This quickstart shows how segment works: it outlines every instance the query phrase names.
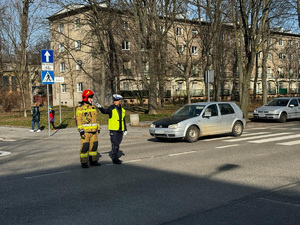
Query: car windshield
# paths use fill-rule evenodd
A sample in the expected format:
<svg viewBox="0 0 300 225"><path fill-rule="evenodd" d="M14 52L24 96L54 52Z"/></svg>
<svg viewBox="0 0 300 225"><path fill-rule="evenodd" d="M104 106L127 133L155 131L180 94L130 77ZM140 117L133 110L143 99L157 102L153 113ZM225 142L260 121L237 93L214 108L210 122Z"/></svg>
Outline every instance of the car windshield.
<svg viewBox="0 0 300 225"><path fill-rule="evenodd" d="M273 100L269 102L266 106L287 106L287 105L289 101L288 99L273 99Z"/></svg>
<svg viewBox="0 0 300 225"><path fill-rule="evenodd" d="M181 108L172 115L172 116L181 117L192 117L199 116L204 108L205 108L205 105L187 105Z"/></svg>

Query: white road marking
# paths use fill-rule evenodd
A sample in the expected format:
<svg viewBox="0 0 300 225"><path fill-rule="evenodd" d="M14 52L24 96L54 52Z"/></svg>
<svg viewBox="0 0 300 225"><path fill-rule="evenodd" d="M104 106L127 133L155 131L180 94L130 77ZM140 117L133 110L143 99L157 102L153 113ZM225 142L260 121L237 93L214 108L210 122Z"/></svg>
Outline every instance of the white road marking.
<svg viewBox="0 0 300 225"><path fill-rule="evenodd" d="M272 132L256 132L258 133L253 133L243 134L242 137L247 136L251 136L263 134L269 134Z"/></svg>
<svg viewBox="0 0 300 225"><path fill-rule="evenodd" d="M187 154L195 153L198 151L190 151L188 152L183 152L171 154L167 155L169 156L175 156Z"/></svg>
<svg viewBox="0 0 300 225"><path fill-rule="evenodd" d="M3 156L11 154L11 152L4 151L0 151L0 156Z"/></svg>
<svg viewBox="0 0 300 225"><path fill-rule="evenodd" d="M234 144L234 145L220 146L215 148L219 148L219 149L232 147L241 146L238 144Z"/></svg>
<svg viewBox="0 0 300 225"><path fill-rule="evenodd" d="M281 143L277 143L277 145L282 145L289 146L296 145L300 144L300 140L296 140L296 141L285 142Z"/></svg>
<svg viewBox="0 0 300 225"><path fill-rule="evenodd" d="M277 200L264 198L261 197L257 199L267 201L271 202L276 203L277 203L285 205L293 206L300 207L300 204L294 203L285 202Z"/></svg>
<svg viewBox="0 0 300 225"><path fill-rule="evenodd" d="M137 159L135 160L131 160L123 162L123 163L127 163L138 162L143 161L141 159Z"/></svg>
<svg viewBox="0 0 300 225"><path fill-rule="evenodd" d="M290 139L300 137L300 134L294 135L294 134L292 135L284 136L272 138L264 139L261 140L249 141L251 143L263 143L275 141Z"/></svg>
<svg viewBox="0 0 300 225"><path fill-rule="evenodd" d="M228 136L224 137L214 138L202 140L199 141L204 141L209 142L207 141L221 140L234 138L231 136Z"/></svg>
<svg viewBox="0 0 300 225"><path fill-rule="evenodd" d="M254 136L243 138L243 137L235 139L229 140L225 140L225 142L235 142L248 140L255 139L260 139L268 137L278 136L290 134L292 133L274 133L276 134L272 134L264 135L256 136L252 137Z"/></svg>
<svg viewBox="0 0 300 225"><path fill-rule="evenodd" d="M17 140L11 139L0 138L0 141L3 141L12 142Z"/></svg>

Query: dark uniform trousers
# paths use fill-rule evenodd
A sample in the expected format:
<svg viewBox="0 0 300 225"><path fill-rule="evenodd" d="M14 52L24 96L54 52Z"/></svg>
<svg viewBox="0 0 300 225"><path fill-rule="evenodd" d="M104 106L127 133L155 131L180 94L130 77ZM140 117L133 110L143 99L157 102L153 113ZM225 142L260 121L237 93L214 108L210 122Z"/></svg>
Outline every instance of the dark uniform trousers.
<svg viewBox="0 0 300 225"><path fill-rule="evenodd" d="M110 138L112 145L112 159L115 160L119 158L118 156L119 148L121 142L123 138L123 131L114 131L110 130Z"/></svg>
<svg viewBox="0 0 300 225"><path fill-rule="evenodd" d="M85 135L85 139L81 138L80 157L81 164L82 163L88 163L90 157L90 161L97 161L97 157L98 151L97 152L98 146L98 132L86 132Z"/></svg>

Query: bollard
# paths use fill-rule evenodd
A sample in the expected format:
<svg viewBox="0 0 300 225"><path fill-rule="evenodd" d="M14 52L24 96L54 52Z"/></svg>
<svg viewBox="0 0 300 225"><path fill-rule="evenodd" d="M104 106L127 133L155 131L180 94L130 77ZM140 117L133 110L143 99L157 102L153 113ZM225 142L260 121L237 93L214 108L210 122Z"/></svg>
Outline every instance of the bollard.
<svg viewBox="0 0 300 225"><path fill-rule="evenodd" d="M130 125L133 126L138 126L139 124L139 114L130 114Z"/></svg>

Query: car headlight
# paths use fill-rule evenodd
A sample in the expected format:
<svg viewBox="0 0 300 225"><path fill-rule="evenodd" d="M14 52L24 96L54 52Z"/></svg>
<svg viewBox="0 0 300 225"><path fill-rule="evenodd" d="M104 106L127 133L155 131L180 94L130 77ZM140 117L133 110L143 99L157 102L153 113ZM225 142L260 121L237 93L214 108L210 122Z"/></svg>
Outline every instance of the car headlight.
<svg viewBox="0 0 300 225"><path fill-rule="evenodd" d="M172 124L167 127L173 129L178 128L178 124Z"/></svg>
<svg viewBox="0 0 300 225"><path fill-rule="evenodd" d="M255 113L259 112L255 109L254 112Z"/></svg>
<svg viewBox="0 0 300 225"><path fill-rule="evenodd" d="M151 128L155 128L157 126L155 124L151 124L150 126Z"/></svg>

